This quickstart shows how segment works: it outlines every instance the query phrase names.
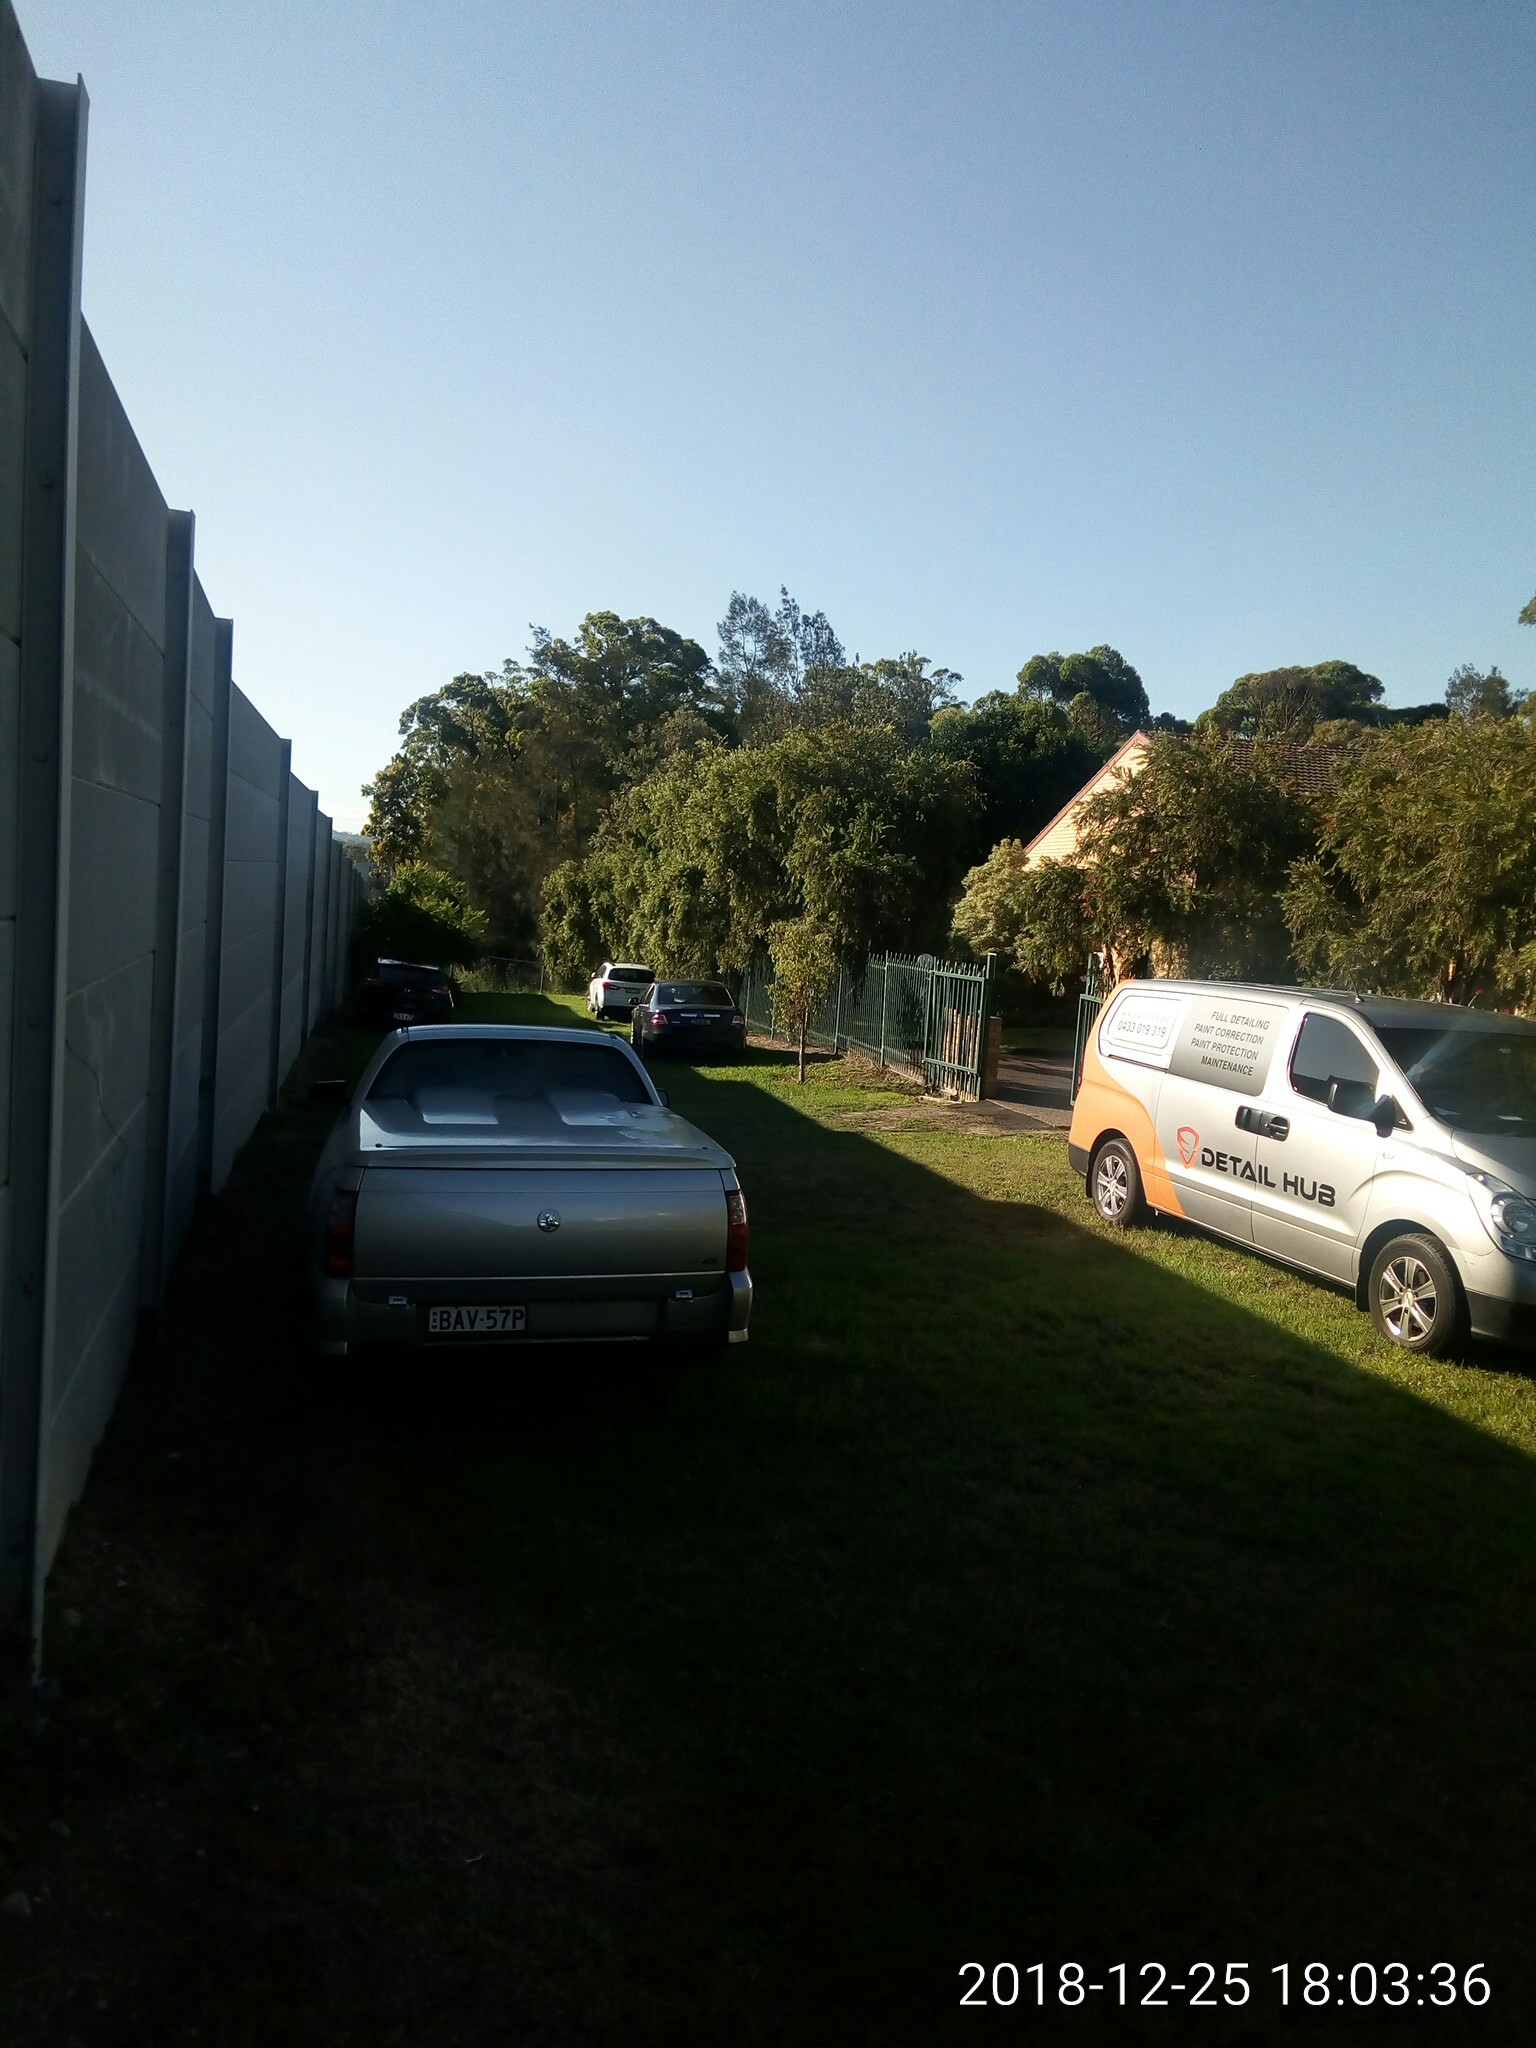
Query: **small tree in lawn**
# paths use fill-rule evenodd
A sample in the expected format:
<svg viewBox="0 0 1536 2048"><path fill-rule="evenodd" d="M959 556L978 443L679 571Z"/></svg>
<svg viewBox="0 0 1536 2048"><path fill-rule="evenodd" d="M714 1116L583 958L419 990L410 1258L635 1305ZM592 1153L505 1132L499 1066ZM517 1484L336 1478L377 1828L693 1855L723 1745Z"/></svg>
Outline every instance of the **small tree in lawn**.
<svg viewBox="0 0 1536 2048"><path fill-rule="evenodd" d="M836 979L838 963L833 942L826 928L811 916L804 916L775 924L769 932L769 949L774 972L772 995L775 1022L782 1033L798 1046L800 1084L805 1080L807 1034L812 1016Z"/></svg>

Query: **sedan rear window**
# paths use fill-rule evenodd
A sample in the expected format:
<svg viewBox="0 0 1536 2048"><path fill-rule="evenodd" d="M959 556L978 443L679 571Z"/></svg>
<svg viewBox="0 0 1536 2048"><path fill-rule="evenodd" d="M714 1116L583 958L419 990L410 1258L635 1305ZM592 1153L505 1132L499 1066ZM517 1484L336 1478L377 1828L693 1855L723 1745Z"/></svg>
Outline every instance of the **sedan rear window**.
<svg viewBox="0 0 1536 2048"><path fill-rule="evenodd" d="M428 1120L476 1121L468 1112L472 1096L483 1101L526 1101L577 1092L606 1095L621 1104L650 1104L652 1099L640 1074L624 1054L604 1040L587 1045L567 1042L508 1039L419 1042L402 1045L379 1072L368 1093L368 1101L412 1102ZM440 1105L457 1104L465 1113L443 1117Z"/></svg>
<svg viewBox="0 0 1536 2048"><path fill-rule="evenodd" d="M670 983L657 985L656 998L661 1005L678 1004L695 1004L717 1007L734 1008L734 999L724 985L704 983Z"/></svg>
<svg viewBox="0 0 1536 2048"><path fill-rule="evenodd" d="M383 962L379 964L378 977L388 986L422 987L440 984L444 978L441 970L433 966L390 962Z"/></svg>

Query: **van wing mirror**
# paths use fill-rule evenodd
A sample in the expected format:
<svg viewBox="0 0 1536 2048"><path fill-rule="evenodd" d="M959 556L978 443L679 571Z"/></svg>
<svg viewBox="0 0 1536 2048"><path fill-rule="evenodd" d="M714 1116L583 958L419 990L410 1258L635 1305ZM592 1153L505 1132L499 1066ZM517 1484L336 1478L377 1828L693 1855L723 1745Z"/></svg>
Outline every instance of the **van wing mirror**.
<svg viewBox="0 0 1536 2048"><path fill-rule="evenodd" d="M1335 1114L1359 1120L1375 1120L1377 1108L1377 1097L1374 1087L1361 1081L1332 1077L1328 1083L1327 1106Z"/></svg>
<svg viewBox="0 0 1536 2048"><path fill-rule="evenodd" d="M1383 1094L1374 1105L1373 1118L1378 1135L1385 1138L1398 1128L1412 1128L1394 1096Z"/></svg>

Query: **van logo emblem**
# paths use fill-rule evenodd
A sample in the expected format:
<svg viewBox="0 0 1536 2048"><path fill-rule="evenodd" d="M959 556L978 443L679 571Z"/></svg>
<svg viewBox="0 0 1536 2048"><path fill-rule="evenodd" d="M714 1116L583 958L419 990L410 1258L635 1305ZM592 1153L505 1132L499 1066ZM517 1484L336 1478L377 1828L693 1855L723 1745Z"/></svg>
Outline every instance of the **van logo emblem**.
<svg viewBox="0 0 1536 2048"><path fill-rule="evenodd" d="M538 1228L545 1233L552 1233L558 1230L561 1224L561 1217L555 1209L545 1209L538 1214L537 1221Z"/></svg>
<svg viewBox="0 0 1536 2048"><path fill-rule="evenodd" d="M1191 1164L1199 1147L1199 1134L1193 1127L1181 1126L1176 1133L1178 1146L1182 1161L1187 1166Z"/></svg>

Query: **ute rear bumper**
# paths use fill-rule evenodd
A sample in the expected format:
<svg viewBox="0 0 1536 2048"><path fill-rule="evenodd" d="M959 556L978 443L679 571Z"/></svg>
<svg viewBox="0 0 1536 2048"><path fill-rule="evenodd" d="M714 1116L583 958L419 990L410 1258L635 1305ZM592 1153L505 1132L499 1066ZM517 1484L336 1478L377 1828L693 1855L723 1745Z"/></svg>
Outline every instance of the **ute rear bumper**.
<svg viewBox="0 0 1536 2048"><path fill-rule="evenodd" d="M750 1273L743 1271L714 1276L678 1275L594 1277L575 1284L571 1278L360 1279L314 1275L313 1348L323 1356L344 1357L376 1347L422 1350L485 1348L488 1339L451 1340L427 1335L427 1310L434 1306L524 1306L528 1315L524 1333L498 1342L508 1350L561 1344L640 1345L685 1350L746 1341L754 1293Z"/></svg>

